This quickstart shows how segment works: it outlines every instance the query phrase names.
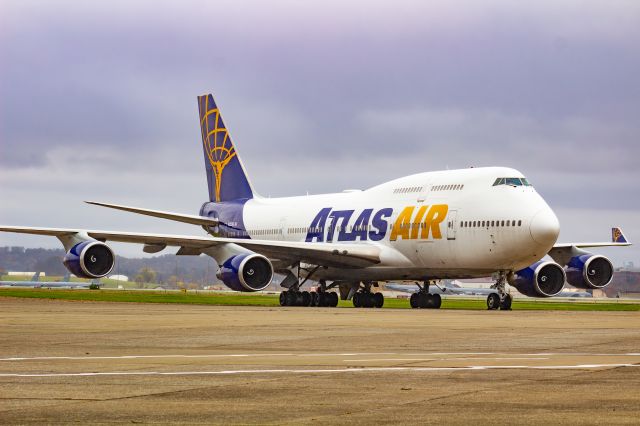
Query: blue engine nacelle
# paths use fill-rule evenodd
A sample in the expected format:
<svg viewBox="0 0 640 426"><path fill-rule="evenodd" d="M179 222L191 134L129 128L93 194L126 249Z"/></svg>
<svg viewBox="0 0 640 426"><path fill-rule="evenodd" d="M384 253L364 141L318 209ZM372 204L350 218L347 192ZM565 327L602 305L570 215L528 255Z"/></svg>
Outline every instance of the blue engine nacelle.
<svg viewBox="0 0 640 426"><path fill-rule="evenodd" d="M112 270L115 264L115 257L113 252L106 244L93 240L79 243L73 246L65 256L63 262L66 268L74 275L81 278L94 279L103 277L109 274Z"/></svg>
<svg viewBox="0 0 640 426"><path fill-rule="evenodd" d="M564 269L556 263L547 261L540 261L526 268L516 272L510 278L509 283L515 287L521 293L530 297L550 297L556 295L563 289L566 277Z"/></svg>
<svg viewBox="0 0 640 426"><path fill-rule="evenodd" d="M268 287L272 280L274 273L272 264L266 257L259 254L242 254L231 257L223 263L216 276L229 288L236 291L249 292L253 292L263 290Z"/></svg>
<svg viewBox="0 0 640 426"><path fill-rule="evenodd" d="M599 289L608 285L612 280L614 268L610 260L604 256L589 254L585 254L573 257L568 263L566 270L567 282L576 288L585 289Z"/></svg>

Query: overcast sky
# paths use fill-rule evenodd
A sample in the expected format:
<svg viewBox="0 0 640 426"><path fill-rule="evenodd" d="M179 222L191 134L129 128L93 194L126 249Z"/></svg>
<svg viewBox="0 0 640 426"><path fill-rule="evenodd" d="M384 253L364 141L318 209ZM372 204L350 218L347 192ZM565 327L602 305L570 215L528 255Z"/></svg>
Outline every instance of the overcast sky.
<svg viewBox="0 0 640 426"><path fill-rule="evenodd" d="M98 200L195 214L207 195L195 96L212 91L257 192L272 196L339 191L346 188L365 188L409 173L458 167L497 165L516 167L528 177L561 218L561 241L609 240L611 225L622 225L629 239L640 240L640 2L636 0L586 1L350 1L12 1L0 0L0 224L202 234L198 228L84 205L82 200ZM0 245L57 247L56 239L0 233ZM639 248L604 250L619 265L624 259L640 264ZM141 254L139 246L115 245L122 255Z"/></svg>

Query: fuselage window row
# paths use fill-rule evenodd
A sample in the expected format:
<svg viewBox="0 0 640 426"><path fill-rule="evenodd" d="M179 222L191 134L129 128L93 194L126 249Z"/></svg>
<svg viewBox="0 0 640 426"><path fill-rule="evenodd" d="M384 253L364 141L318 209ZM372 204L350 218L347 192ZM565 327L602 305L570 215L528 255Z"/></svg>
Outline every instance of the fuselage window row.
<svg viewBox="0 0 640 426"><path fill-rule="evenodd" d="M433 191L441 191L456 190L460 190L464 189L464 184L452 184L450 185L437 185L433 187Z"/></svg>
<svg viewBox="0 0 640 426"><path fill-rule="evenodd" d="M460 226L464 228L485 227L522 227L522 220L500 220L496 221L492 220L492 221L485 220L483 221L478 220L474 221L462 221Z"/></svg>
<svg viewBox="0 0 640 426"><path fill-rule="evenodd" d="M404 188L397 188L393 190L393 193L396 194L417 193L423 191L423 187L406 187Z"/></svg>

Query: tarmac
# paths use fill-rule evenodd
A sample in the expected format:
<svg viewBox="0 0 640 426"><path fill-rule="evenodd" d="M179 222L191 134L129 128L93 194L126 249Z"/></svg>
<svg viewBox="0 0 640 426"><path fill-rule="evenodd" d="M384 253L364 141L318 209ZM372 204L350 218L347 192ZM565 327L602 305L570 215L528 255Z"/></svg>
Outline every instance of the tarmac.
<svg viewBox="0 0 640 426"><path fill-rule="evenodd" d="M346 423L503 424L638 424L640 417L640 313L632 312L403 310L390 309L221 307L192 305L112 303L0 298L0 422L12 424L39 423L99 423L342 424Z"/></svg>

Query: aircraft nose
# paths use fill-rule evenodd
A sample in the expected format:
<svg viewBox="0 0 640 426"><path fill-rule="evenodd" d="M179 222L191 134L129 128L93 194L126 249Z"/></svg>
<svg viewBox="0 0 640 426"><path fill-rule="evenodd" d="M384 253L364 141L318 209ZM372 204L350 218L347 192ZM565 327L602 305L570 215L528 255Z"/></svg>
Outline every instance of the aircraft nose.
<svg viewBox="0 0 640 426"><path fill-rule="evenodd" d="M537 212L531 221L530 226L530 233L533 240L537 243L544 246L552 246L557 240L560 230L559 222L553 211L547 207Z"/></svg>

